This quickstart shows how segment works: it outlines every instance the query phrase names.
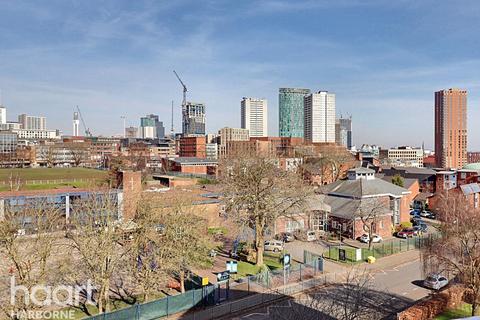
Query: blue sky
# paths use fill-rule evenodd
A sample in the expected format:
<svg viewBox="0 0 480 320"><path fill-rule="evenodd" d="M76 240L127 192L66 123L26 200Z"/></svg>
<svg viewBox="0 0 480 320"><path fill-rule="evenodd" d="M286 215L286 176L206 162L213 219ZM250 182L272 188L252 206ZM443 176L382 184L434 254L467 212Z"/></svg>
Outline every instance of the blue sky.
<svg viewBox="0 0 480 320"><path fill-rule="evenodd" d="M476 123L480 117L478 106L480 101L480 3L476 1L339 0L325 1L296 0L234 1L207 0L107 1L20 1L0 0L0 86L10 121L20 113L44 115L50 128L58 128L70 135L72 114L75 104L80 106L88 125L94 134L121 134L123 114L127 117L127 124L138 126L140 116L156 112L170 126L171 99L176 101L175 128L180 129L181 88L171 70L176 69L189 88L188 99L205 103L207 107L207 130L212 133L224 126L240 126L240 101L243 96L264 97L269 101L269 133L278 135L278 87L302 87L334 91L337 96L337 113L353 117L354 141L357 145L367 143L390 146L407 144L433 146L433 92L442 88L459 87L469 90L469 150L480 150L480 129Z"/></svg>

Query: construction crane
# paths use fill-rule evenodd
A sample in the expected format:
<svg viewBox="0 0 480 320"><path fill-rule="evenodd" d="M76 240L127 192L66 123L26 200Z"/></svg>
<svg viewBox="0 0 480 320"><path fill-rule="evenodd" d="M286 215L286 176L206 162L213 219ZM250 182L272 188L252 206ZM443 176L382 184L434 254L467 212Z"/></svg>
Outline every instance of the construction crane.
<svg viewBox="0 0 480 320"><path fill-rule="evenodd" d="M87 137L91 137L92 135L89 129L86 125L84 119L80 110L79 106L77 104L76 108L80 117L80 119L84 128L85 132L85 136Z"/></svg>
<svg viewBox="0 0 480 320"><path fill-rule="evenodd" d="M183 82L179 76L176 72L177 71L173 70L174 73L181 84L183 88L183 96L182 107L185 107L186 105L186 98L187 88L185 84Z"/></svg>

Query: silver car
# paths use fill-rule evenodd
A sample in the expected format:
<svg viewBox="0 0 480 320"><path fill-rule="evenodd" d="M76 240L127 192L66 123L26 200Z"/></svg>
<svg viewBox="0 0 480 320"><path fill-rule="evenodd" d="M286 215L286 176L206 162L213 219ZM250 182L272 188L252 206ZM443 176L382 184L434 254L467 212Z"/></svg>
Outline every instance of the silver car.
<svg viewBox="0 0 480 320"><path fill-rule="evenodd" d="M265 251L268 251L279 252L283 251L284 247L283 241L275 240L267 240L269 241L265 241L264 246Z"/></svg>
<svg viewBox="0 0 480 320"><path fill-rule="evenodd" d="M444 287L449 283L448 279L444 276L439 274L430 274L424 281L424 286L431 289L435 290L439 290Z"/></svg>

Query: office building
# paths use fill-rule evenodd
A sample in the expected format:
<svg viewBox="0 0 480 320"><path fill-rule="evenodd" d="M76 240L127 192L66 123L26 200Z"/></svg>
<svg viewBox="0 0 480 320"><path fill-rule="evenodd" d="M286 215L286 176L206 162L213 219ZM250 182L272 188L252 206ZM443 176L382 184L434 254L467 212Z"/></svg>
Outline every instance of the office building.
<svg viewBox="0 0 480 320"><path fill-rule="evenodd" d="M0 134L0 154L10 154L16 151L18 143L17 138L17 134L15 133L5 131L1 131Z"/></svg>
<svg viewBox="0 0 480 320"><path fill-rule="evenodd" d="M148 117L141 117L140 122L140 132L141 138L146 139L152 139L156 138L156 132L155 119L153 119L147 116Z"/></svg>
<svg viewBox="0 0 480 320"><path fill-rule="evenodd" d="M279 88L279 137L295 137L304 138L304 97L310 93L310 89L292 88Z"/></svg>
<svg viewBox="0 0 480 320"><path fill-rule="evenodd" d="M72 135L75 136L80 136L79 123L79 116L78 112L74 112L73 117L73 121L72 126L73 124Z"/></svg>
<svg viewBox="0 0 480 320"><path fill-rule="evenodd" d="M21 125L21 128L25 130L43 130L41 131L47 130L46 127L46 118L44 117L35 116L31 116L24 114L22 114L18 116L18 121Z"/></svg>
<svg viewBox="0 0 480 320"><path fill-rule="evenodd" d="M338 119L336 119L335 128L335 140L336 144L343 146L350 150L353 146L352 141L352 121L351 117L349 118L345 118L341 117Z"/></svg>
<svg viewBox="0 0 480 320"><path fill-rule="evenodd" d="M218 131L219 138L220 142L220 145L225 145L230 141L249 141L250 138L248 129L236 128L224 127Z"/></svg>
<svg viewBox="0 0 480 320"><path fill-rule="evenodd" d="M320 92L310 94L304 97L304 138L306 142L317 143L335 143L335 94L327 91L318 91Z"/></svg>
<svg viewBox="0 0 480 320"><path fill-rule="evenodd" d="M18 137L18 139L37 140L59 139L60 139L60 132L56 130L38 130L16 129L12 129L9 131L16 133Z"/></svg>
<svg viewBox="0 0 480 320"><path fill-rule="evenodd" d="M264 137L268 136L268 113L267 100L265 99L248 98L244 97L241 102L241 128L249 130L250 137Z"/></svg>
<svg viewBox="0 0 480 320"><path fill-rule="evenodd" d="M156 138L163 139L165 135L165 129L163 125L163 122L159 121L159 116L157 115L151 114L141 118L140 123L140 130L141 138L146 139L154 139Z"/></svg>
<svg viewBox="0 0 480 320"><path fill-rule="evenodd" d="M206 158L209 159L218 159L218 144L216 143L206 143Z"/></svg>
<svg viewBox="0 0 480 320"><path fill-rule="evenodd" d="M6 107L5 107L1 105L0 106L0 125L3 125L7 123L7 112Z"/></svg>
<svg viewBox="0 0 480 320"><path fill-rule="evenodd" d="M460 89L452 89L435 92L435 149L436 163L437 167L446 168L462 168L467 162L467 91Z"/></svg>
<svg viewBox="0 0 480 320"><path fill-rule="evenodd" d="M199 136L205 136L205 105L201 103L187 102L182 111L182 130L183 136L187 137L192 136L192 137Z"/></svg>
<svg viewBox="0 0 480 320"><path fill-rule="evenodd" d="M412 167L423 168L424 152L422 148L414 148L406 146L400 146L402 147L388 149L386 153L386 159L381 159L386 161L386 165L387 164L398 167Z"/></svg>
<svg viewBox="0 0 480 320"><path fill-rule="evenodd" d="M138 128L133 126L125 128L125 138L137 138L138 136Z"/></svg>
<svg viewBox="0 0 480 320"><path fill-rule="evenodd" d="M192 137L184 137L180 138L179 147L179 157L187 157L206 158L206 136L200 137L190 136Z"/></svg>

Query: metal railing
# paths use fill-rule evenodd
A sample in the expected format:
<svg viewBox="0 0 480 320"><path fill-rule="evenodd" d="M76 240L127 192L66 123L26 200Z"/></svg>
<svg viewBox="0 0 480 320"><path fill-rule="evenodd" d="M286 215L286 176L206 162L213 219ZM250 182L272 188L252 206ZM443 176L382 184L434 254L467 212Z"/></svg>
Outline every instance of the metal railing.
<svg viewBox="0 0 480 320"><path fill-rule="evenodd" d="M286 270L276 270L250 276L226 283L206 286L202 288L188 291L183 294L172 296L142 304L137 304L127 308L108 313L101 314L88 318L92 320L146 320L157 319L181 313L181 319L211 320L229 315L301 292L317 286L336 282L336 274L324 274L318 271L313 265L305 264L297 264Z"/></svg>

